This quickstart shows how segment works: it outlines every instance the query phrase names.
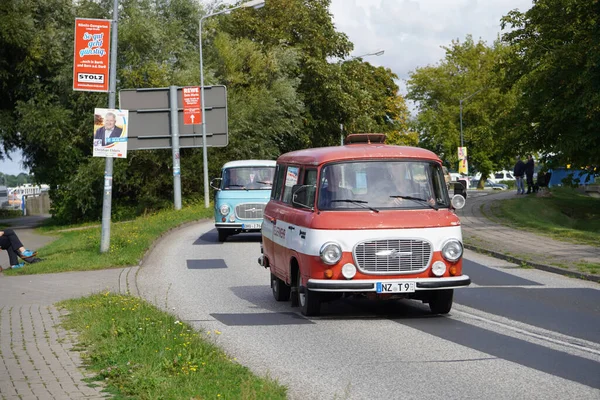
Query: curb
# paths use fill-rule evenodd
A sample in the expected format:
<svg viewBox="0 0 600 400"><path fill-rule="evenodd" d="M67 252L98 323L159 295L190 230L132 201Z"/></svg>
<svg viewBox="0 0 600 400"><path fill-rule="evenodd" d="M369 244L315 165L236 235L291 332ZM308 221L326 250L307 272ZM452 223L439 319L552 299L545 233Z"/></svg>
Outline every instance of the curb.
<svg viewBox="0 0 600 400"><path fill-rule="evenodd" d="M212 221L208 218L206 219L201 219L193 221L186 222L181 224L166 231L159 235L152 243L145 252L137 266L141 267L149 256L152 251L167 235L171 233L188 227L192 225L207 221Z"/></svg>
<svg viewBox="0 0 600 400"><path fill-rule="evenodd" d="M514 257L473 245L468 245L463 243L463 246L468 249L483 254L487 254L500 259L518 264L525 264L534 268L548 272L554 273L569 277L573 277L598 283L600 283L600 276L579 272L567 270L557 267L527 261Z"/></svg>

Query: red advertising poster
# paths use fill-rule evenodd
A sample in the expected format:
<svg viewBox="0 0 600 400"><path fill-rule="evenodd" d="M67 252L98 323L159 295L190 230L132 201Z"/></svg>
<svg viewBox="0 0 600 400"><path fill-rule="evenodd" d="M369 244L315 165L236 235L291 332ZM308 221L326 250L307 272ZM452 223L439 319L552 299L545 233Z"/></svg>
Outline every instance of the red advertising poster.
<svg viewBox="0 0 600 400"><path fill-rule="evenodd" d="M110 34L111 20L85 19L76 18L75 23L74 70L73 83L73 89L83 91L96 91L107 92L109 89L109 65L110 43Z"/></svg>
<svg viewBox="0 0 600 400"><path fill-rule="evenodd" d="M182 91L183 95L184 125L202 124L201 104L200 93L200 87L184 87Z"/></svg>

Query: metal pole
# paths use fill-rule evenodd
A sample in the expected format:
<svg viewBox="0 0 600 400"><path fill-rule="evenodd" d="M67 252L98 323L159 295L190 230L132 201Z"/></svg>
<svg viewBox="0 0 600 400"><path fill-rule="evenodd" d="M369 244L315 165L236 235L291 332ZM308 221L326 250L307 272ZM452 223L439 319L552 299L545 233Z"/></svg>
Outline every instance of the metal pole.
<svg viewBox="0 0 600 400"><path fill-rule="evenodd" d="M205 208L209 208L209 194L208 171L207 153L206 134L206 125L205 104L203 72L202 38L202 22L205 17L201 17L199 25L199 42L200 64L200 77L201 99L201 107L202 129L203 160L204 186L204 192Z"/></svg>
<svg viewBox="0 0 600 400"><path fill-rule="evenodd" d="M461 147L465 147L463 145L463 133L462 116L462 100L459 101L460 105L460 137Z"/></svg>
<svg viewBox="0 0 600 400"><path fill-rule="evenodd" d="M178 115L177 92L177 86L170 86L169 91L170 117L170 124L172 145L173 167L174 200L174 205L176 210L182 209L181 198L180 160L179 138Z"/></svg>
<svg viewBox="0 0 600 400"><path fill-rule="evenodd" d="M340 137L341 141L340 145L344 146L344 137L343 132L344 126L341 122L340 125Z"/></svg>
<svg viewBox="0 0 600 400"><path fill-rule="evenodd" d="M113 161L113 157L106 157L105 162L103 199L101 238L101 253L105 253L109 251L110 247L110 234L111 212ZM111 42L110 64L109 81L109 94L108 109L115 109L116 91L116 79L118 32L118 0L113 0L113 12Z"/></svg>

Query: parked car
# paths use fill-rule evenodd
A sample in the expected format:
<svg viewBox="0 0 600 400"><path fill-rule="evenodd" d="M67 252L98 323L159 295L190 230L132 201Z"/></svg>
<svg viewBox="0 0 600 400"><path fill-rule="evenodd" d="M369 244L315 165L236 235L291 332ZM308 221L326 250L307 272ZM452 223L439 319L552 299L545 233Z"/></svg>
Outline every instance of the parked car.
<svg viewBox="0 0 600 400"><path fill-rule="evenodd" d="M504 170L497 172L493 173L491 177L489 178L492 182L499 183L502 181L514 181L516 180L512 173L512 172Z"/></svg>
<svg viewBox="0 0 600 400"><path fill-rule="evenodd" d="M264 209L269 199L271 191L276 162L271 160L241 160L226 163L222 168L221 178L216 178L211 181L211 187L216 190L214 205L215 226L218 232L218 239L221 243L226 240L228 236L239 233L252 232L260 232L262 226Z"/></svg>
<svg viewBox="0 0 600 400"><path fill-rule="evenodd" d="M484 189L489 190L506 190L508 189L508 185L500 183L497 183L491 180L492 179L487 179L484 185ZM471 181L471 185L473 188L477 188L479 183L479 179L474 179Z"/></svg>

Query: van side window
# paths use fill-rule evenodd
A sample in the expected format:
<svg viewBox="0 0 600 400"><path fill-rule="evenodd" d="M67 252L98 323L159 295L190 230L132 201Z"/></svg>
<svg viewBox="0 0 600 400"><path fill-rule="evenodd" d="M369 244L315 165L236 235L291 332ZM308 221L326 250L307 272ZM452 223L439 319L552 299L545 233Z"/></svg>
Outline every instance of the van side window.
<svg viewBox="0 0 600 400"><path fill-rule="evenodd" d="M281 198L281 194L285 176L286 166L284 165L277 165L277 169L275 175L275 181L273 187L273 189L271 195L271 199L275 200L279 200Z"/></svg>
<svg viewBox="0 0 600 400"><path fill-rule="evenodd" d="M286 203L291 204L292 192L292 187L298 183L299 177L299 172L300 168L296 166L288 166L285 176L285 182L283 190L283 194L282 201Z"/></svg>
<svg viewBox="0 0 600 400"><path fill-rule="evenodd" d="M315 187L307 191L306 204L313 206L315 201L316 192L317 178L317 169L310 169L305 171L303 185L311 185Z"/></svg>

